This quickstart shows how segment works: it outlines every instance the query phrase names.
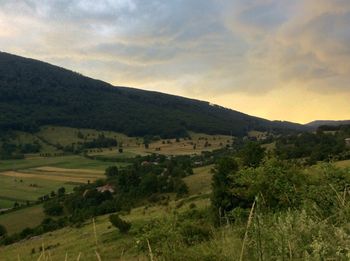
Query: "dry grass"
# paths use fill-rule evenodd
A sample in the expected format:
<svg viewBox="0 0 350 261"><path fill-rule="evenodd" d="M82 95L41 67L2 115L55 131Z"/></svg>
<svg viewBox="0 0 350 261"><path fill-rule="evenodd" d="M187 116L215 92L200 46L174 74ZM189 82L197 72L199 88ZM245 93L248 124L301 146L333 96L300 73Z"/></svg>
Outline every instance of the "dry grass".
<svg viewBox="0 0 350 261"><path fill-rule="evenodd" d="M103 174L103 171L101 170L83 169L70 169L54 167L45 166L43 167L39 167L34 169L41 171L47 172L51 172L67 173L82 174L88 174L86 173L93 174Z"/></svg>
<svg viewBox="0 0 350 261"><path fill-rule="evenodd" d="M61 173L54 173L52 172L38 173L22 172L12 171L9 171L1 173L1 175L6 176L17 178L31 178L49 180L56 181L69 182L86 183L88 180L93 181L99 178L100 177L99 175L91 176L84 176L78 177L74 175L61 175Z"/></svg>
<svg viewBox="0 0 350 261"><path fill-rule="evenodd" d="M183 179L189 189L189 194L191 195L203 193L207 193L211 191L211 186L212 178L211 169L213 168L213 164L208 166L196 168L194 170L194 175L188 176Z"/></svg>
<svg viewBox="0 0 350 261"><path fill-rule="evenodd" d="M337 167L344 168L349 168L350 166L350 160L342 160L344 161L339 161L334 163Z"/></svg>

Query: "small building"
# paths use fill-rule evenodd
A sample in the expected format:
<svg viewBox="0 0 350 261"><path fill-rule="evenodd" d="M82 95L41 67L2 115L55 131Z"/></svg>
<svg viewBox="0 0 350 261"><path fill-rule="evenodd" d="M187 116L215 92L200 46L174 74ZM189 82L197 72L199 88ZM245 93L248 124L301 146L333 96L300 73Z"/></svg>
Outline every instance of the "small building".
<svg viewBox="0 0 350 261"><path fill-rule="evenodd" d="M111 185L107 184L106 185L99 187L97 187L97 191L101 193L107 192L107 191L111 193L114 193L115 191L113 187Z"/></svg>
<svg viewBox="0 0 350 261"><path fill-rule="evenodd" d="M143 161L141 164L141 166L147 166L151 165L151 162L147 161Z"/></svg>
<svg viewBox="0 0 350 261"><path fill-rule="evenodd" d="M350 146L350 138L346 138L345 141L346 145L349 146Z"/></svg>

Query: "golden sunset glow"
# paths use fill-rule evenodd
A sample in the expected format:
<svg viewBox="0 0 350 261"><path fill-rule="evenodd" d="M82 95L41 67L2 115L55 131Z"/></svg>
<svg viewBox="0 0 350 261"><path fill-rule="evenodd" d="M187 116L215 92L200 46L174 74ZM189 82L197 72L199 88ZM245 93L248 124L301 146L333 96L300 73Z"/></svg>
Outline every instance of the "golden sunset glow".
<svg viewBox="0 0 350 261"><path fill-rule="evenodd" d="M285 120L303 123L318 119L331 119L338 120L350 118L350 2L346 0L289 0L285 1L273 0L214 0L162 1L120 0L36 1L32 0L22 1L2 0L0 7L0 47L2 51L42 60L106 81L117 86L126 86L169 93L208 101L249 114L274 120Z"/></svg>

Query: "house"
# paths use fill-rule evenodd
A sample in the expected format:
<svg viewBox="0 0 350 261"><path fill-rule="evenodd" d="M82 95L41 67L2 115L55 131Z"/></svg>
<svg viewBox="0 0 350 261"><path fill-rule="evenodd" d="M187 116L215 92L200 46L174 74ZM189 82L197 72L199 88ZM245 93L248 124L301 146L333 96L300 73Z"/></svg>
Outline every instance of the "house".
<svg viewBox="0 0 350 261"><path fill-rule="evenodd" d="M115 191L113 187L111 185L107 184L106 185L99 187L97 187L97 191L101 193L103 193L109 191L110 193L114 193Z"/></svg>
<svg viewBox="0 0 350 261"><path fill-rule="evenodd" d="M141 164L141 166L146 166L151 165L151 162L147 161L143 161Z"/></svg>
<svg viewBox="0 0 350 261"><path fill-rule="evenodd" d="M349 146L350 146L350 138L346 138L345 141L346 145Z"/></svg>

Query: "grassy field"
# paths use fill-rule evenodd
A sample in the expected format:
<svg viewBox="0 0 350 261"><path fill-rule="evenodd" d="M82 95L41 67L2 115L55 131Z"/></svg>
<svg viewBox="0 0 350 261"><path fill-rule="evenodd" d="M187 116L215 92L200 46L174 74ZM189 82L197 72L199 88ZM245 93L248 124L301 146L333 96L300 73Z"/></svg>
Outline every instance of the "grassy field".
<svg viewBox="0 0 350 261"><path fill-rule="evenodd" d="M1 261L10 261L17 260L19 255L21 261L38 260L41 253L39 249L43 244L46 249L47 253L50 252L51 260L65 260L66 253L68 256L68 260L76 260L80 253L80 260L97 260L95 250L99 252L102 260L116 260L120 258L124 260L148 260L146 256L138 251L136 247L137 243L131 235L122 235L114 228L112 228L108 220L108 216L102 216L97 218L95 222L96 226L97 246L95 238L93 225L91 221L86 223L82 228L73 228L69 227L34 238L29 240L5 247L0 247ZM194 201L199 209L209 205L209 199L197 198L192 201L190 199L179 208L175 207L179 202L172 201L168 206L153 206L146 209L142 207L134 209L130 213L122 218L132 222L133 225L130 234L139 229L139 227L152 219L159 218L164 218L170 215L173 210L182 211L189 209L189 204ZM33 249L35 249L35 254L31 254Z"/></svg>
<svg viewBox="0 0 350 261"><path fill-rule="evenodd" d="M64 146L79 142L90 141L98 137L98 135L102 134L106 137L115 139L119 142L122 142L126 146L130 144L131 145L136 143L138 139L136 138L129 137L123 134L115 132L109 131L99 131L91 129L79 129L66 127L54 126L43 126L37 134L37 136L41 137L45 140L53 144L59 144ZM78 134L80 132L84 138L79 138Z"/></svg>
<svg viewBox="0 0 350 261"><path fill-rule="evenodd" d="M350 168L350 160L343 160L345 161L341 161L335 162L335 164L336 166L342 168Z"/></svg>
<svg viewBox="0 0 350 261"><path fill-rule="evenodd" d="M102 134L106 137L113 138L117 140L119 144L123 144L124 153L118 153L116 148L106 148L101 151L94 149L89 150L89 155L96 156L94 155L105 156L115 158L124 158L133 157L137 155L145 155L155 153L170 155L199 154L203 151L209 151L220 148L232 143L232 137L223 135L210 135L190 132L191 139L182 139L178 142L174 139L163 139L150 143L149 148L146 149L143 143L143 138L137 137L129 137L120 133L108 131L100 131L89 129L78 129L66 127L50 126L46 126L41 128L41 129L36 135L53 144L70 145L73 143L88 141L98 137L98 135ZM79 138L78 133L82 134L83 138Z"/></svg>
<svg viewBox="0 0 350 261"><path fill-rule="evenodd" d="M180 139L177 142L176 139L163 139L150 143L148 149L142 144L142 140L131 142L127 144L123 143L124 153L118 153L117 148L109 149L102 149L102 151L94 152L88 154L95 157L97 155L110 157L115 158L121 158L134 157L138 155L148 155L154 153L166 155L186 155L201 154L202 151L210 151L221 148L227 145L232 143L232 137L223 135L214 135L214 136L203 134L191 133L191 139Z"/></svg>
<svg viewBox="0 0 350 261"><path fill-rule="evenodd" d="M43 214L43 209L41 205L36 205L31 207L12 212L5 214L0 215L0 224L5 225L7 230L9 234L16 233L21 231L25 228L30 227L34 227L40 224L43 219L45 216L44 212ZM1 257L0 260L2 260Z"/></svg>
<svg viewBox="0 0 350 261"><path fill-rule="evenodd" d="M14 202L23 203L27 201L36 201L40 197L46 194L48 194L52 191L56 191L60 187L65 187L67 191L72 191L74 186L73 184L63 180L62 181L46 179L44 178L34 177L30 175L26 176L27 174L17 176L16 173L6 172L1 174L0 175L1 182L0 185L0 199L6 202L2 205L0 201L0 209L2 208L13 207Z"/></svg>
<svg viewBox="0 0 350 261"><path fill-rule="evenodd" d="M116 163L106 162L88 159L78 155L69 155L71 156L47 157L26 157L25 159L17 160L0 160L0 172L5 171L20 170L45 166L50 166L71 169L84 169L105 170L108 166L117 164L119 166L126 166L122 163Z"/></svg>
<svg viewBox="0 0 350 261"><path fill-rule="evenodd" d="M213 165L209 165L209 166L200 167L194 169L194 175L189 176L184 178L184 182L185 182L189 189L189 193L190 195L201 194L205 194L210 192L211 190L211 182L212 176L211 171L213 167Z"/></svg>
<svg viewBox="0 0 350 261"><path fill-rule="evenodd" d="M8 160L0 161L0 209L12 207L14 202L24 203L28 200L35 200L39 197L56 190L63 185L70 192L76 184L95 180L103 176L104 170L111 165L125 166L125 163L116 163L93 160L77 155L50 157L40 157L36 155L28 155L22 160ZM39 256L38 250L41 245L51 248L50 253L53 260L63 260L67 252L69 260L75 260L80 252L82 260L95 260L95 252L96 246L91 223L89 222L80 229L68 228L54 232L23 242L8 247L0 248L0 260L11 260L19 254L21 260L37 260ZM123 143L124 153L118 153L117 148L93 149L89 152L89 156L104 157L112 159L119 159L132 158L138 155L145 155L153 153L161 153L166 155L199 154L205 150L211 150L220 148L232 142L232 137L222 135L212 136L203 134L191 133L191 139L169 140L161 140L151 143L148 149L144 148L142 138L132 138L113 132L102 132L107 137L112 137ZM136 229L150 219L166 217L175 210L180 211L188 209L191 202L195 202L198 208L209 206L208 192L210 192L211 180L211 166L194 169L194 175L184 178L189 187L190 197L181 203L172 200L167 206L151 206L134 209L125 218L132 221L133 225L132 229ZM98 241L98 249L103 260L113 260L123 255L126 259L135 257L142 258L143 256L136 250L134 238L127 236L121 236L115 229L111 228L106 216L98 218L96 222ZM5 214L0 216L0 224L5 225L9 233L19 232L25 228L37 226L45 218L40 205ZM86 141L97 137L101 132L93 130L80 130L69 128L46 126L37 135L52 144L70 145L75 142L84 141L78 138L78 130L82 133ZM34 135L19 133L23 143L32 142L36 139ZM55 148L47 144L42 147L49 152L55 152ZM36 249L36 254L31 254L32 248ZM78 241L81 244L73 244Z"/></svg>
<svg viewBox="0 0 350 261"><path fill-rule="evenodd" d="M41 152L44 153L54 153L59 152L56 147L55 147L44 142L34 134L30 133L22 132L18 131L16 132L15 133L16 137L14 140L15 143L19 145L20 144L32 143L36 142L40 144L41 146Z"/></svg>
<svg viewBox="0 0 350 261"><path fill-rule="evenodd" d="M4 215L0 215L0 224L5 225L8 229L9 233L18 232L27 227L32 227L40 224L44 216L40 206L33 207L10 213ZM14 181L14 177L9 177L5 176L0 178L4 178L11 184L7 186L6 191L10 193L17 201L21 202L18 198L34 198L43 195L47 191L49 192L57 186L62 185L72 190L73 185L68 185L63 181L57 184L52 180L38 179L38 183L41 187L36 191L31 191L31 188L26 186L27 185L27 180L23 178L23 183ZM189 187L189 192L190 196L202 195L210 193L211 179L211 171L212 166L207 166L194 169L194 175L185 178L184 180ZM146 217L149 218L161 217L167 213L172 208L179 203L172 202L169 207L154 207L148 208ZM42 171L46 173L53 172L62 175L67 174L71 175L74 170L62 169L51 167L41 167L43 168L33 169L24 174L34 173ZM144 208L137 208L132 211L132 215L128 216L128 218L137 220L138 218L144 220L145 214ZM207 197L199 197L199 199L195 199L196 205L203 207L209 205ZM75 170L75 175L87 175L84 170ZM102 175L93 170L88 171L88 175ZM9 192L9 187L14 185L12 183L19 187L15 190ZM184 206L187 206L192 201L191 198L185 200ZM22 222L20 218L21 217L32 217L25 222ZM1 198L2 186L6 188L6 185L0 185L0 200ZM30 178L28 181L33 182L34 178ZM11 201L11 206L13 205L13 201Z"/></svg>
<svg viewBox="0 0 350 261"><path fill-rule="evenodd" d="M51 191L57 191L57 188L64 187L68 193L73 190L73 188L79 184L88 182L88 180L93 181L104 176L103 171L102 170L72 169L61 168L45 166L36 168L26 169L19 171L6 171L0 173L0 209L11 208L16 201L21 204L25 204L27 200L34 201L43 195L50 194ZM5 225L8 229L10 233L14 232L18 232L29 226L36 226L42 221L43 217L41 206L28 208L3 215L0 215L0 224ZM19 220L20 215L24 220Z"/></svg>
<svg viewBox="0 0 350 261"><path fill-rule="evenodd" d="M121 167L127 165L123 163L106 162L88 159L77 155L71 156L49 157L28 157L22 160L10 160L0 161L0 209L13 207L14 202L24 203L28 200L33 201L39 197L49 193L54 190L55 191L60 187L65 187L69 192L78 183L86 183L88 180L93 181L99 178L103 177L104 170L109 166L114 165Z"/></svg>
<svg viewBox="0 0 350 261"><path fill-rule="evenodd" d="M101 157L107 158L113 160L124 159L133 158L141 154L131 152L129 151L124 151L123 153L119 153L117 150L117 148L113 148L111 149L102 149L102 151L89 153L90 156L99 157L103 156Z"/></svg>

